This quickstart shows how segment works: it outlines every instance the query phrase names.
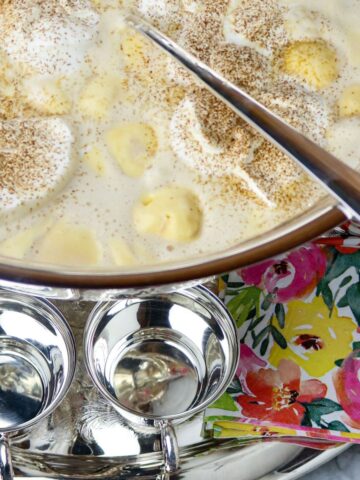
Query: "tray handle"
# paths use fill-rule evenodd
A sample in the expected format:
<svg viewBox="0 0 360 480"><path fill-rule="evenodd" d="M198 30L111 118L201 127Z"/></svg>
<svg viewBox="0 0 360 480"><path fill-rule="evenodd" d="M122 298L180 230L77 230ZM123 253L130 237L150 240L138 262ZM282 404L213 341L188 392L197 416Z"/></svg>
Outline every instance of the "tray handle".
<svg viewBox="0 0 360 480"><path fill-rule="evenodd" d="M0 434L0 480L13 480L14 474L11 459L9 444L7 436L3 434Z"/></svg>
<svg viewBox="0 0 360 480"><path fill-rule="evenodd" d="M159 476L158 474L157 480L174 480L178 478L177 473L179 470L179 452L176 434L171 422L162 420L157 422L157 426L160 430L162 447L164 459L164 464L163 471Z"/></svg>

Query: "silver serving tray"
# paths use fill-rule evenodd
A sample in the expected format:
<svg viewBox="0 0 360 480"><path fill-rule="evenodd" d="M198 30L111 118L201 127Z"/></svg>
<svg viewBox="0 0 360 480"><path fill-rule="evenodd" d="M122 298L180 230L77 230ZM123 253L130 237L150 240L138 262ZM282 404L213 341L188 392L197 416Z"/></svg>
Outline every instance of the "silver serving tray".
<svg viewBox="0 0 360 480"><path fill-rule="evenodd" d="M101 398L88 377L83 361L82 345L84 324L95 302L75 301L63 301L56 303L71 325L77 342L78 361L74 382L66 398L52 415L38 424L30 430L21 432L11 439L11 444L15 470L17 478L86 479L155 479L161 470L162 456L159 435L145 430L137 430L129 424ZM174 478L192 480L216 480L220 479L237 480L273 479L292 480L325 463L343 451L347 446L322 452L283 443L263 443L245 447L237 440L218 441L202 438L202 413L176 427L179 442L181 459L181 472Z"/></svg>

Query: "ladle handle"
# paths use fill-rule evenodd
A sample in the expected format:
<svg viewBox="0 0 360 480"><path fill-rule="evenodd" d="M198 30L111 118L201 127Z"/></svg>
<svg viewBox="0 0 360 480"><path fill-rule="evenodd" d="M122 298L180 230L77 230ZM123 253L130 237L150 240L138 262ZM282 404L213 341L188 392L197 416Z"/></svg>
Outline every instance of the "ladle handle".
<svg viewBox="0 0 360 480"><path fill-rule="evenodd" d="M157 425L160 430L162 447L164 459L164 466L163 473L158 476L157 480L167 480L174 479L178 476L176 474L179 469L179 452L177 440L175 431L170 421L160 420L162 421L157 422Z"/></svg>
<svg viewBox="0 0 360 480"><path fill-rule="evenodd" d="M14 474L11 459L9 444L7 437L3 434L0 434L0 480L13 480Z"/></svg>
<svg viewBox="0 0 360 480"><path fill-rule="evenodd" d="M282 120L242 90L185 50L151 25L134 15L128 15L127 19L128 23L149 38L185 67L214 94L231 108L242 118L281 150L292 158L323 185L339 202L338 208L350 219L360 220L360 174L348 166Z"/></svg>

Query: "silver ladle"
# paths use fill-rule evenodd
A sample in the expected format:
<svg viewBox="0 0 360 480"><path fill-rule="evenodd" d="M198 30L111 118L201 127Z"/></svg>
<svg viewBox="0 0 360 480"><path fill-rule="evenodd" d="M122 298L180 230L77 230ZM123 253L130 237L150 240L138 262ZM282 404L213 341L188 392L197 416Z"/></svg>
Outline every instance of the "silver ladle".
<svg viewBox="0 0 360 480"><path fill-rule="evenodd" d="M126 17L128 25L134 28L150 39L180 63L208 88L215 95L224 102L237 114L277 147L303 167L309 174L320 182L326 190L338 200L338 208L350 219L360 220L360 174L289 125L262 105L241 89L213 70L207 65L189 53L172 40L148 23L135 15L131 14Z"/></svg>

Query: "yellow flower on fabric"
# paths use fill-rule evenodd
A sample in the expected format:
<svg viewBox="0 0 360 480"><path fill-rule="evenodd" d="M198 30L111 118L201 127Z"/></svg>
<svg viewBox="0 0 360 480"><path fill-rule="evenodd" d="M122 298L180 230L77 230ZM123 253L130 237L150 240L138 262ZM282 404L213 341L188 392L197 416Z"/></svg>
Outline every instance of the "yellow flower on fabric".
<svg viewBox="0 0 360 480"><path fill-rule="evenodd" d="M285 351L276 344L272 347L269 358L271 364L277 367L282 359L290 359L305 370L310 376L320 377L334 368L336 359L346 358L352 351L353 334L356 330L356 325L350 317L340 317L336 306L334 306L331 316L328 308L321 297L315 297L310 304L299 300L287 303L288 310L286 317L285 326L282 332L288 345Z"/></svg>

